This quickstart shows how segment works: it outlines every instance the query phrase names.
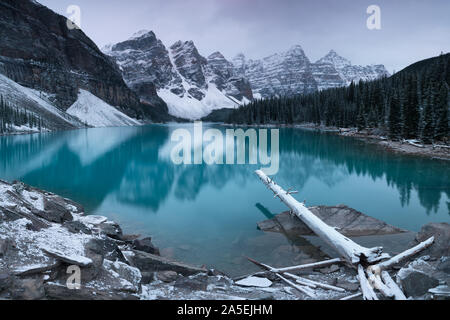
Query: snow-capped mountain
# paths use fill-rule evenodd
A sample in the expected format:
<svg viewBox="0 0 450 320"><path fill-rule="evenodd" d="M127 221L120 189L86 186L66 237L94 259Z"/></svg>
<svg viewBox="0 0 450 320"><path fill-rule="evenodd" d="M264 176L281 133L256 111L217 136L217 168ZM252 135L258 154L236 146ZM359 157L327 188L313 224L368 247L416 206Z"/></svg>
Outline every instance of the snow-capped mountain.
<svg viewBox="0 0 450 320"><path fill-rule="evenodd" d="M262 59L248 59L242 54L237 55L232 61L227 60L220 52L215 52L206 58L201 55L192 41L178 41L168 48L156 36L153 31L140 31L127 40L104 48L104 52L114 58L122 72L125 82L145 101L148 95L153 97L154 91L167 103L170 115L188 119L198 119L208 115L215 109L234 108L255 98L309 93L319 90L348 85L353 81L366 80L373 80L389 74L383 65L361 66L355 65L332 50L323 58L314 63L310 61L301 46L295 45L285 52L277 53Z"/></svg>
<svg viewBox="0 0 450 320"><path fill-rule="evenodd" d="M178 41L167 49L152 31L140 31L129 39L123 42L104 48L104 52L114 58L121 70L125 81L133 90L139 93L142 100L146 99L143 88L152 84L160 97L167 103L170 114L178 117L190 119L199 119L207 115L213 110L223 108L234 108L245 102L250 101L253 97L250 85L247 80L235 74L235 70L233 64L225 59L221 53L217 52L206 58L201 55L192 41Z"/></svg>
<svg viewBox="0 0 450 320"><path fill-rule="evenodd" d="M248 59L242 54L237 55L233 60L235 67L237 73L249 79L255 97L267 98L276 95L288 95L302 93L307 93L319 90L348 85L353 81L357 82L360 80L373 80L389 74L383 65L360 66L352 65L350 61L338 55L335 51L331 50L326 56L312 64L301 47L297 45L287 51L269 56L260 60L256 60Z"/></svg>
<svg viewBox="0 0 450 320"><path fill-rule="evenodd" d="M318 90L311 69L311 63L300 46L294 46L285 52L275 54L260 60L247 60L243 54L240 54L233 59L234 64L238 74L249 79L255 98L264 98L277 95L288 95L312 92Z"/></svg>

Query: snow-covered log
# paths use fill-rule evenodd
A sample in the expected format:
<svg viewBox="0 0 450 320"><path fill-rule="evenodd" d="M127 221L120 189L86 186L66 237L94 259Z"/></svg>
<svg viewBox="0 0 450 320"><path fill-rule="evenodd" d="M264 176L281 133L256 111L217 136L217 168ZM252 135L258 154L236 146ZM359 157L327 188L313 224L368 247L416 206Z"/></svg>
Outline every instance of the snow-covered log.
<svg viewBox="0 0 450 320"><path fill-rule="evenodd" d="M270 271L281 273L292 272L301 270L314 268L323 267L334 264L342 263L342 260L339 258L334 258L336 259L332 259L319 262L295 266L282 268L274 268Z"/></svg>
<svg viewBox="0 0 450 320"><path fill-rule="evenodd" d="M416 143L419 141L415 140L403 140L404 143L407 143L413 146L420 148L424 148L424 145Z"/></svg>
<svg viewBox="0 0 450 320"><path fill-rule="evenodd" d="M346 300L350 300L361 296L363 294L361 292L348 296L347 295L346 297L339 299L343 301Z"/></svg>
<svg viewBox="0 0 450 320"><path fill-rule="evenodd" d="M400 262L409 258L424 250L433 244L434 240L434 236L425 241L420 243L414 247L407 250L391 258L390 259L369 267L372 271L372 272L376 274L380 274L382 270L386 270L400 263Z"/></svg>
<svg viewBox="0 0 450 320"><path fill-rule="evenodd" d="M390 289L393 294L394 298L397 300L407 300L407 299L403 292L393 280L387 271L382 271L381 276L386 286Z"/></svg>
<svg viewBox="0 0 450 320"><path fill-rule="evenodd" d="M324 289L337 291L340 292L345 292L345 289L330 285L322 283L313 280L307 279L290 273L286 273L284 274L296 280L296 282L305 285L312 287L319 287Z"/></svg>
<svg viewBox="0 0 450 320"><path fill-rule="evenodd" d="M283 281L294 288L303 293L307 295L312 298L316 298L316 296L314 292L310 289L308 287L299 285L287 279L281 275L277 273L276 272L277 277L278 277Z"/></svg>
<svg viewBox="0 0 450 320"><path fill-rule="evenodd" d="M389 255L382 253L382 247L368 248L363 247L341 234L332 227L329 226L307 209L305 205L299 202L286 191L278 185L263 172L259 169L256 173L264 184L284 203L291 209L293 213L309 227L315 234L328 243L347 261L352 264L367 263L373 263L389 257Z"/></svg>
<svg viewBox="0 0 450 320"><path fill-rule="evenodd" d="M358 265L358 278L360 282L361 290L363 294L364 300L378 300L378 298L373 288L367 279L365 273L364 269L362 265Z"/></svg>

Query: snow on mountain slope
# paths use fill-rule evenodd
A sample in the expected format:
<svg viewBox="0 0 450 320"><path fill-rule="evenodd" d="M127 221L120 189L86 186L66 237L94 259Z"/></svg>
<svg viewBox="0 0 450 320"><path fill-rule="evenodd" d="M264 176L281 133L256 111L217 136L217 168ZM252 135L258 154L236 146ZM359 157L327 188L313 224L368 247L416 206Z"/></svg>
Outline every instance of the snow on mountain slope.
<svg viewBox="0 0 450 320"><path fill-rule="evenodd" d="M157 38L153 32L144 30L135 34L129 39L123 42L105 47L104 52L114 58L122 71L123 76L128 85L137 92L141 92L140 88L149 83L153 83L159 96L167 103L170 115L192 120L200 119L216 109L225 108L234 108L253 99L251 88L247 80L235 74L233 64L229 62L218 52L206 58L200 54L192 41L178 41L167 49L161 41Z"/></svg>
<svg viewBox="0 0 450 320"><path fill-rule="evenodd" d="M50 130L67 129L79 128L84 126L78 119L71 116L60 110L53 105L48 98L51 96L48 94L24 87L3 75L0 73L0 94L7 103L20 109L24 109L33 114L45 120L43 124L45 128ZM30 131L25 128L21 128L24 130L19 130L20 128L16 131Z"/></svg>
<svg viewBox="0 0 450 320"><path fill-rule="evenodd" d="M374 80L389 74L383 65L360 66L356 65L352 65L350 61L340 56L332 49L326 56L314 63L310 62L308 58L301 47L297 45L285 52L274 54L268 57L258 60L247 59L242 53L237 55L233 60L236 72L249 79L255 98L268 98L272 96L299 94L309 93L309 92L348 85L353 81L357 82L361 80L367 81Z"/></svg>
<svg viewBox="0 0 450 320"><path fill-rule="evenodd" d="M139 121L131 118L126 115L89 92L85 90L80 90L77 101L67 110L67 113L81 120L82 122L94 127L130 126L142 124Z"/></svg>
<svg viewBox="0 0 450 320"><path fill-rule="evenodd" d="M235 108L239 106L241 102L223 94L214 84L209 84L208 89L201 91L204 95L203 99L200 101L189 95L180 96L175 94L168 89L162 89L158 91L158 95L165 101L168 106L170 114L182 118L190 120L198 120L208 115L214 110L224 108Z"/></svg>

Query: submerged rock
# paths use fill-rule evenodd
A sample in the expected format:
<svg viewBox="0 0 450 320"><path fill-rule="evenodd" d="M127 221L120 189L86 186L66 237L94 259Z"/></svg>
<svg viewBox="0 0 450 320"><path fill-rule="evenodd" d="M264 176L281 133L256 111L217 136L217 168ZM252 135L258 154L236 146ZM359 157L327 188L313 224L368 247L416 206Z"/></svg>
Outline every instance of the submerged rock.
<svg viewBox="0 0 450 320"><path fill-rule="evenodd" d="M127 256L127 260L134 266L143 272L173 271L181 274L187 276L196 274L201 273L207 273L207 269L190 266L189 265L173 261L163 257L140 251L133 250L131 255Z"/></svg>
<svg viewBox="0 0 450 320"><path fill-rule="evenodd" d="M160 253L159 249L155 246L154 246L152 242L152 238L148 237L148 238L141 239L137 239L133 241L133 245L134 249L152 254L159 255L160 255Z"/></svg>
<svg viewBox="0 0 450 320"><path fill-rule="evenodd" d="M415 239L410 245L413 246L428 239L433 236L435 239L433 245L421 253L421 255L429 255L435 258L439 258L443 256L450 256L450 224L446 223L431 223L422 227L420 231L417 235Z"/></svg>
<svg viewBox="0 0 450 320"><path fill-rule="evenodd" d="M308 209L327 224L338 229L341 234L352 237L374 235L382 235L402 233L406 231L387 224L387 223L368 216L358 211L343 205L333 207L323 206L312 207ZM272 232L284 233L290 235L313 235L313 232L297 217L288 212L284 212L276 216L272 219L260 222L258 226L261 231Z"/></svg>

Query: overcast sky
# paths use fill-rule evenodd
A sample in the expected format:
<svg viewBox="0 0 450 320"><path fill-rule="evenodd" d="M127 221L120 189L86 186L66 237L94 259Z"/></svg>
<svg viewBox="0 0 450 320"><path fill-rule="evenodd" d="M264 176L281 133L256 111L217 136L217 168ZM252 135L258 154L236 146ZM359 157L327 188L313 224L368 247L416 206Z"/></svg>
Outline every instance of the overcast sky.
<svg viewBox="0 0 450 320"><path fill-rule="evenodd" d="M228 59L240 52L251 58L261 58L287 49L296 44L300 44L313 62L317 60L333 49L355 64L384 64L390 72L399 70L416 61L450 51L450 0L444 0L282 0L82 0L38 0L43 4L61 14L66 15L68 5L78 5L81 9L81 24L83 31L101 47L106 44L124 41L137 31L144 29L153 30L167 47L179 40L193 40L202 55L206 56L216 51L222 52ZM369 16L366 12L368 5L377 4L381 9L381 30L369 30L366 25L366 21Z"/></svg>

